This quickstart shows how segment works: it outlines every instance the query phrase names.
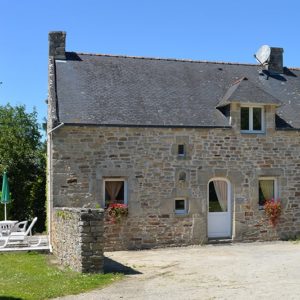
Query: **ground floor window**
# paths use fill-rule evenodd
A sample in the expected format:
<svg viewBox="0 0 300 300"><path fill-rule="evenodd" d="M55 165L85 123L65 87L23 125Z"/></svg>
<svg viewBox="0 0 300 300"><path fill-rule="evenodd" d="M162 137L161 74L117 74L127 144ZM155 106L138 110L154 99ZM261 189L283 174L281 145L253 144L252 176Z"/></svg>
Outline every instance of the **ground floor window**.
<svg viewBox="0 0 300 300"><path fill-rule="evenodd" d="M224 180L212 180L214 181L209 182L209 212L227 212L228 210L228 183Z"/></svg>
<svg viewBox="0 0 300 300"><path fill-rule="evenodd" d="M188 210L187 205L187 200L185 199L175 199L175 214L186 214Z"/></svg>
<svg viewBox="0 0 300 300"><path fill-rule="evenodd" d="M104 180L104 191L105 207L106 207L110 204L117 204L115 203L123 204L127 204L127 182L123 179L109 178Z"/></svg>
<svg viewBox="0 0 300 300"><path fill-rule="evenodd" d="M262 207L263 207L266 201L272 199L277 200L278 195L277 194L277 183L275 178L271 178L265 177L267 178L260 178L259 181L259 206Z"/></svg>

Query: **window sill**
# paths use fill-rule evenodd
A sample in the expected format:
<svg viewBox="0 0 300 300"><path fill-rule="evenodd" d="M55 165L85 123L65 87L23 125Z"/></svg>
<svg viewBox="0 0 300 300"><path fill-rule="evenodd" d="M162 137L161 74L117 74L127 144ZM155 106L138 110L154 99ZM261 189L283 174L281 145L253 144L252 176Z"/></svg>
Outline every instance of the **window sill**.
<svg viewBox="0 0 300 300"><path fill-rule="evenodd" d="M186 157L186 155L177 155L177 158L180 159L185 159Z"/></svg>
<svg viewBox="0 0 300 300"><path fill-rule="evenodd" d="M188 212L186 211L175 211L175 216L187 216L188 214Z"/></svg>
<svg viewBox="0 0 300 300"><path fill-rule="evenodd" d="M261 134L261 135L265 134L265 131L253 131L241 130L240 133L243 134Z"/></svg>

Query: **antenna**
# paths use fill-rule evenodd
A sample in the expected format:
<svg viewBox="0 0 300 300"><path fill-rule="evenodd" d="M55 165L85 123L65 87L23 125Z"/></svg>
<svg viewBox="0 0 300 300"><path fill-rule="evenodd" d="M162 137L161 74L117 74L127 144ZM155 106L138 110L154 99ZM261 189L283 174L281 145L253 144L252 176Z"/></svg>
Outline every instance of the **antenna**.
<svg viewBox="0 0 300 300"><path fill-rule="evenodd" d="M262 65L267 64L270 57L271 50L270 46L266 45L264 45L260 47L254 56L258 62Z"/></svg>

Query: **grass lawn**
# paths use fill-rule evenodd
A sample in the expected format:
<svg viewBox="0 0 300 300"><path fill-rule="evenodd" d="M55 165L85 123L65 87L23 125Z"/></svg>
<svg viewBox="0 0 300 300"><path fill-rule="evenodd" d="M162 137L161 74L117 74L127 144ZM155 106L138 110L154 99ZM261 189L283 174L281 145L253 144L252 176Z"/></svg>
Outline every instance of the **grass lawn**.
<svg viewBox="0 0 300 300"><path fill-rule="evenodd" d="M69 269L61 270L49 263L49 255L40 254L32 252L26 253L6 253L0 254L0 299L46 299L71 294L75 294L96 288L102 287L123 277L119 274L98 274L88 275L70 271Z"/></svg>

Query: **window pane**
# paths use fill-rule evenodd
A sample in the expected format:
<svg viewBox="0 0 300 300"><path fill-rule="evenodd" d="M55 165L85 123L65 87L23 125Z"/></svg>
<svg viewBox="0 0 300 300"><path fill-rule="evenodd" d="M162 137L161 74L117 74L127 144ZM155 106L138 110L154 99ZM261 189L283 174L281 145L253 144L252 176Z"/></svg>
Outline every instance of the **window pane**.
<svg viewBox="0 0 300 300"><path fill-rule="evenodd" d="M125 200L124 191L124 181L105 181L105 206L107 206L112 203L117 203L124 204L124 198Z"/></svg>
<svg viewBox="0 0 300 300"><path fill-rule="evenodd" d="M185 153L184 145L183 144L179 144L181 145L178 145L178 155L179 155L183 156Z"/></svg>
<svg viewBox="0 0 300 300"><path fill-rule="evenodd" d="M264 205L265 201L268 200L274 199L275 195L275 193L274 180L259 180L259 205Z"/></svg>
<svg viewBox="0 0 300 300"><path fill-rule="evenodd" d="M241 110L241 130L247 130L251 129L249 127L249 108L245 107L242 107Z"/></svg>
<svg viewBox="0 0 300 300"><path fill-rule="evenodd" d="M175 200L175 210L185 210L185 200Z"/></svg>
<svg viewBox="0 0 300 300"><path fill-rule="evenodd" d="M262 109L260 108L253 108L253 130L262 130Z"/></svg>
<svg viewBox="0 0 300 300"><path fill-rule="evenodd" d="M227 195L227 188L228 190L227 182L218 180L216 180L209 183L209 212L226 212L227 210L227 200L228 202Z"/></svg>

